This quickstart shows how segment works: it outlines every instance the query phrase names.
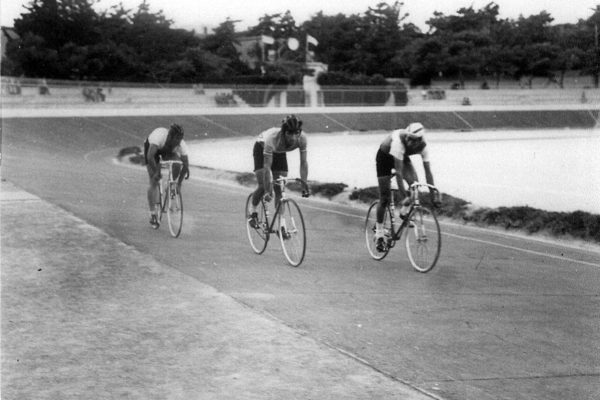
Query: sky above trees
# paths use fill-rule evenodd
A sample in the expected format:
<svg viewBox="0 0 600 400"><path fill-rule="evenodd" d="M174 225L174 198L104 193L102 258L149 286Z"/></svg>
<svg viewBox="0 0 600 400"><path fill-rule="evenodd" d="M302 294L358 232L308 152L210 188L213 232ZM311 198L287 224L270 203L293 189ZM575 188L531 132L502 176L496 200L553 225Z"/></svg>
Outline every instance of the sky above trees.
<svg viewBox="0 0 600 400"><path fill-rule="evenodd" d="M241 21L237 24L237 30L242 31L257 24L259 18L266 14L273 14L289 10L298 23L304 22L321 10L326 15L363 13L370 7L375 7L381 0L351 0L328 2L320 0L254 0L250 2L246 0L147 0L151 10L155 12L162 10L167 18L173 20L174 27L200 31L206 27L209 31L228 18ZM600 0L577 0L571 3L560 0L537 0L533 1L513 0L498 0L493 1L500 6L500 18L516 19L521 15L527 17L545 10L555 19L553 23L575 23L580 19L588 18ZM448 15L454 15L459 8L472 6L476 9L482 8L493 0L404 0L403 12L411 14L406 21L413 23L423 30L427 29L426 20L432 17L436 10ZM29 4L31 0L1 0L0 5L1 26L12 26L15 18L25 11L23 6ZM97 6L102 11L121 2L127 8L136 8L143 0L100 0ZM393 4L393 0L386 3Z"/></svg>

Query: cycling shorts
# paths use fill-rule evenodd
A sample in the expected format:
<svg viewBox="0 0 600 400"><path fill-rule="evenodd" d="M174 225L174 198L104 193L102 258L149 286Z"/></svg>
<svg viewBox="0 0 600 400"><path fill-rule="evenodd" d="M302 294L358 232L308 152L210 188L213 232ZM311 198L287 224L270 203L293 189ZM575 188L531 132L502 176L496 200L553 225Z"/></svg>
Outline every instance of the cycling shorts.
<svg viewBox="0 0 600 400"><path fill-rule="evenodd" d="M392 169L395 169L395 160L394 156L379 149L376 156L376 163L377 177L384 177L392 175ZM403 164L412 166L412 164L409 157L404 157Z"/></svg>
<svg viewBox="0 0 600 400"><path fill-rule="evenodd" d="M162 160L180 160L181 158L178 154L174 152L168 153L158 150L160 151L157 151L154 158L157 165L162 157ZM144 159L146 166L148 163L147 155L149 148L149 142L147 138L144 143Z"/></svg>
<svg viewBox="0 0 600 400"><path fill-rule="evenodd" d="M254 171L256 171L263 168L264 164L264 142L260 142L256 141L254 145L253 151L254 167ZM272 163L271 170L274 171L288 172L288 167L286 153L273 153L273 159Z"/></svg>

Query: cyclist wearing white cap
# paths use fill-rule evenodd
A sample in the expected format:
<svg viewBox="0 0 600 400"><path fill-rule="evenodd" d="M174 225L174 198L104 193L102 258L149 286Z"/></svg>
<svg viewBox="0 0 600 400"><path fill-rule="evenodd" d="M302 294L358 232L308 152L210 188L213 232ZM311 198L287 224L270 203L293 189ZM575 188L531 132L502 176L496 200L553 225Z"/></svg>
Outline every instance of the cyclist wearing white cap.
<svg viewBox="0 0 600 400"><path fill-rule="evenodd" d="M405 217L410 205L410 198L404 186L403 180L410 186L419 179L410 159L410 156L419 154L422 158L426 181L429 185L434 185L434 181L430 166L428 149L424 137L425 127L420 123L416 122L411 124L405 129L395 130L382 141L376 156L376 166L380 200L378 204L376 217L377 217L375 234L377 241L377 249L381 251L385 249L383 226L384 213L390 202L391 179L393 174L392 170L396 169L396 178L398 185L399 199L402 199L400 214L401 218ZM432 200L436 206L441 202L436 194Z"/></svg>

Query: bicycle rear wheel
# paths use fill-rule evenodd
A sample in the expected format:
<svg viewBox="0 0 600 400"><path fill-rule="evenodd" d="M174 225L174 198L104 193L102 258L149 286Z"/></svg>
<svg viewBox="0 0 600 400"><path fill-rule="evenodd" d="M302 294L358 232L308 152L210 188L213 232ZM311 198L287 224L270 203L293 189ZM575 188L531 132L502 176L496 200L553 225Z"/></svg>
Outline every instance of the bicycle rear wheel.
<svg viewBox="0 0 600 400"><path fill-rule="evenodd" d="M379 261L385 258L395 243L392 239L393 231L391 221L391 212L388 207L385 212L383 224L384 230L384 236L386 243L385 251L381 252L377 250L376 245L375 231L376 229L376 212L379 201L377 200L373 202L368 210L365 225L365 237L367 250L372 258Z"/></svg>
<svg viewBox="0 0 600 400"><path fill-rule="evenodd" d="M280 204L279 215L279 228L278 232L284 254L287 260L292 266L296 267L300 265L304 259L306 247L306 238L305 227L302 213L297 203L291 199L286 199Z"/></svg>
<svg viewBox="0 0 600 400"><path fill-rule="evenodd" d="M433 269L436 264L440 254L441 248L441 233L438 221L434 213L426 207L422 206L418 206L413 209L409 215L409 225L406 229L406 248L409 259L414 269L421 273L425 273Z"/></svg>
<svg viewBox="0 0 600 400"><path fill-rule="evenodd" d="M250 194L247 199L245 208L246 230L251 247L256 254L262 254L266 249L269 238L268 220L266 216L266 208L264 202L261 200L258 205L257 210L258 218L257 216L256 225L253 225L251 217L252 211L252 200L253 194Z"/></svg>
<svg viewBox="0 0 600 400"><path fill-rule="evenodd" d="M166 194L167 196L167 210L166 208L167 213L169 229L172 236L176 238L180 235L182 229L183 221L183 210L182 195L180 191L177 187L177 183L172 183L168 189Z"/></svg>

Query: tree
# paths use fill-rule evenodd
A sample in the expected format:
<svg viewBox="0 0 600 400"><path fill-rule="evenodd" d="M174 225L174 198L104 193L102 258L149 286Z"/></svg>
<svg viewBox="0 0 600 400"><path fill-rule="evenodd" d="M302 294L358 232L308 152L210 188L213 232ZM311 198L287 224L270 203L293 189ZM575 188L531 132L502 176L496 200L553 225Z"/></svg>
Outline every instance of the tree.
<svg viewBox="0 0 600 400"><path fill-rule="evenodd" d="M538 14L530 16L526 18L522 16L516 21L513 28L515 33L514 37L513 50L515 54L515 78L519 79L526 78L528 87L532 87L532 81L534 77L550 77L558 66L553 62L558 56L558 48L551 43L552 35L551 36L550 23L554 20L545 10Z"/></svg>
<svg viewBox="0 0 600 400"><path fill-rule="evenodd" d="M599 42L600 22L600 5L597 5L591 17L584 21L579 21L578 26L580 28L578 38L577 38L584 57L582 69L584 73L589 74L593 77L594 87L598 89L600 82L600 46Z"/></svg>
<svg viewBox="0 0 600 400"><path fill-rule="evenodd" d="M465 79L478 77L485 69L484 65L491 52L491 34L498 25L499 6L494 3L490 3L480 10L475 10L471 7L459 9L456 15L445 16L442 12L435 12L434 17L428 20L432 37L438 38L439 43L443 43L444 51L437 53L441 59L434 62L440 64L438 72L447 77L457 79L463 89Z"/></svg>
<svg viewBox="0 0 600 400"><path fill-rule="evenodd" d="M215 28L213 34L205 38L200 47L207 53L212 54L225 63L221 72L217 74L223 77L250 73L249 69L245 64L240 61L239 54L233 44L239 44L236 38L235 29L236 21L228 19ZM217 72L213 70L213 75Z"/></svg>

